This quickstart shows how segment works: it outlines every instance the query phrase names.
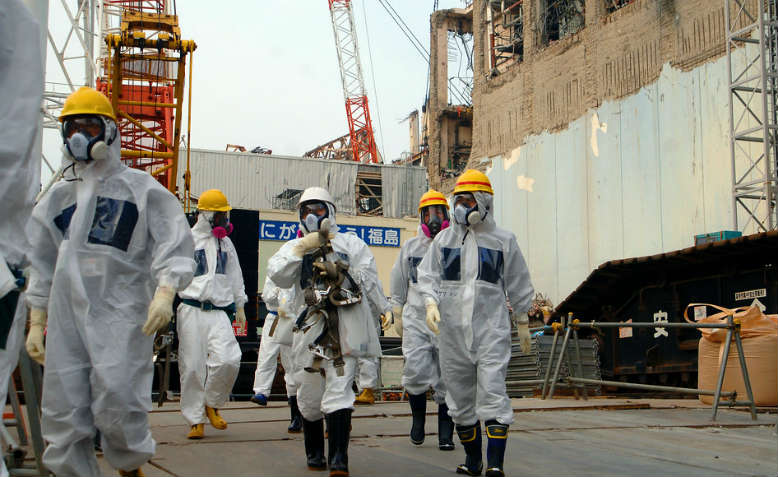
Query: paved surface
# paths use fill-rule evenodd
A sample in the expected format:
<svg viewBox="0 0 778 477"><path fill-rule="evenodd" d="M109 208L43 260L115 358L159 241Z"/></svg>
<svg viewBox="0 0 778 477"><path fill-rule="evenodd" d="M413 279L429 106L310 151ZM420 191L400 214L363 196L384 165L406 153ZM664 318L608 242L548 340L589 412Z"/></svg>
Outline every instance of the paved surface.
<svg viewBox="0 0 778 477"><path fill-rule="evenodd" d="M763 412L752 422L749 413L738 410L721 409L716 422L712 422L710 408L692 400L594 399L585 402L568 399L514 399L515 421L511 427L506 456L506 476L584 475L589 476L633 476L656 475L689 476L778 475L778 438L775 432L776 414ZM231 425L223 432L206 425L206 437L199 442L185 439L188 427L174 402L150 413L153 433L158 443L156 457L143 468L147 476L326 476L325 472L314 472L306 470L302 434L291 435L286 432L289 412L284 402L273 402L266 408L243 402L232 404L220 412ZM427 441L421 446L411 446L407 436L410 426L410 412L407 402L391 402L357 408L354 415L352 437L349 454L351 476L453 476L455 465L464 461L464 452L456 437L457 450L443 453L437 449L435 406L428 402ZM116 475L104 460L99 458L106 475Z"/></svg>

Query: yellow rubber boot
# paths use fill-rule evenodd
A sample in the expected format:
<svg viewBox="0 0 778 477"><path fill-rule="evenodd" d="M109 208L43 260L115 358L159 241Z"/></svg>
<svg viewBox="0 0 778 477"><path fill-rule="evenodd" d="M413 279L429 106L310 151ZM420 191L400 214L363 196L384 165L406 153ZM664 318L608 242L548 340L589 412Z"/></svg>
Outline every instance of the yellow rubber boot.
<svg viewBox="0 0 778 477"><path fill-rule="evenodd" d="M120 470L118 472L120 476L125 477L145 477L145 475L140 468L134 470L130 471L126 471Z"/></svg>
<svg viewBox="0 0 778 477"><path fill-rule="evenodd" d="M226 429L228 426L227 422L220 416L217 409L206 406L206 414L212 426L217 429L222 430Z"/></svg>
<svg viewBox="0 0 778 477"><path fill-rule="evenodd" d="M373 389L369 388L365 388L359 396L355 400L354 404L361 405L371 405L375 403L375 399Z"/></svg>
<svg viewBox="0 0 778 477"><path fill-rule="evenodd" d="M204 424L200 424L192 425L190 430L187 436L188 439L202 439L204 435Z"/></svg>

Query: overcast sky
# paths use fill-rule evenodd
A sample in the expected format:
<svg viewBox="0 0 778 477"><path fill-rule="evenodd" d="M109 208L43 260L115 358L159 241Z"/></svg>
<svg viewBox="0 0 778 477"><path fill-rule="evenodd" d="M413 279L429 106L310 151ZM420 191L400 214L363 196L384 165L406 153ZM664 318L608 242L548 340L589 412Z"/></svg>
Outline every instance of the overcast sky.
<svg viewBox="0 0 778 477"><path fill-rule="evenodd" d="M277 0L213 2L189 0L176 2L183 38L195 40L198 46L194 56L192 123L191 143L193 148L224 150L227 143L252 148L259 145L272 149L274 154L299 155L348 132L343 94L334 39L327 0ZM402 121L413 109L421 109L427 86L428 66L377 0L355 0L353 5L364 78L378 147L388 162L409 150L408 123ZM429 20L434 0L391 0L390 4L429 50ZM55 132L47 131L43 151L49 159L59 163L58 138ZM52 30L62 28L64 11L51 2L49 23ZM49 50L47 81L60 81L57 64ZM463 7L464 0L440 0L438 8ZM74 74L73 81L83 80L83 69Z"/></svg>

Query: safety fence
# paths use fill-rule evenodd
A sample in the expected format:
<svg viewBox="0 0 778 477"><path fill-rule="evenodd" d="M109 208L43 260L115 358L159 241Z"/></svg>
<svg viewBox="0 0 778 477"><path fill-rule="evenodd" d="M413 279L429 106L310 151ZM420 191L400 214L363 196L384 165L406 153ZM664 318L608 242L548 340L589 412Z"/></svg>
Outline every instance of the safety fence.
<svg viewBox="0 0 778 477"><path fill-rule="evenodd" d="M757 420L755 403L747 368L741 337L741 321L728 314L725 323L670 323L664 322L650 323L646 322L630 323L601 322L595 321L583 322L570 315L563 317L561 322L529 330L534 331L553 332L553 339L551 349L551 357L548 362L543 379L510 381L505 382L507 386L542 385L541 399L552 399L557 386L572 388L576 399L588 399L586 385L598 385L650 391L660 391L694 395L702 395L713 396L712 409L712 420L716 420L719 405L736 406L748 406L753 420ZM646 328L663 329L667 328L726 329L727 331L715 390L644 384L584 378L578 330L584 328L595 330L609 328ZM737 400L737 391L723 391L722 387L731 346L733 340L737 348L738 357L748 400ZM563 361L567 364L569 376L559 377ZM560 334L563 338L559 352L555 355ZM571 357L571 341L573 348Z"/></svg>

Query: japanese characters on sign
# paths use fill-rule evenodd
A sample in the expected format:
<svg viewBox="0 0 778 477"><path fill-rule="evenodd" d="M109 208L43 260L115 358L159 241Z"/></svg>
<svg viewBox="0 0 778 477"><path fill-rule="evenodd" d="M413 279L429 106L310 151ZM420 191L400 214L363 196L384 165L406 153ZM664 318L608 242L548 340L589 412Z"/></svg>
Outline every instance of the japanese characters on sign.
<svg viewBox="0 0 778 477"><path fill-rule="evenodd" d="M370 246L400 247L400 228L395 228L368 226L346 225L338 224L340 233L352 233L358 236ZM297 222L266 220L259 220L259 240L285 241L296 238L299 225Z"/></svg>

